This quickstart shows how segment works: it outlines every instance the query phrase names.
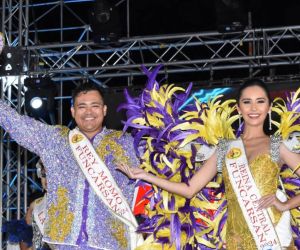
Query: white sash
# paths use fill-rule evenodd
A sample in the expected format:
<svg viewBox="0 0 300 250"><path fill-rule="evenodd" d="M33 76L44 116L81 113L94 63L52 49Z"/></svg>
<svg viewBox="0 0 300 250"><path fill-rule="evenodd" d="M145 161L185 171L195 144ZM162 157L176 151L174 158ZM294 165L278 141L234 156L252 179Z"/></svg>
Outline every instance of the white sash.
<svg viewBox="0 0 300 250"><path fill-rule="evenodd" d="M44 225L46 217L46 194L43 198L39 199L36 200L34 204L33 212L33 216L36 223L42 235L44 235Z"/></svg>
<svg viewBox="0 0 300 250"><path fill-rule="evenodd" d="M280 229L275 229L268 213L267 209L257 210L257 202L261 197L260 193L256 185L252 175L249 169L244 147L241 138L237 140L231 141L226 156L226 165L231 183L244 216L250 231L255 241L257 248L263 250L271 249L272 250L282 249L282 246L289 246L291 239L291 235L284 234L289 231L290 223L289 211L284 212L277 226ZM283 201L284 198L278 197Z"/></svg>
<svg viewBox="0 0 300 250"><path fill-rule="evenodd" d="M76 128L69 132L69 142L72 150L77 162L89 183L97 195L106 206L112 215L113 215L119 219L129 227L130 231L131 245L131 249L134 249L144 241L141 235L136 233L137 226L137 222L122 192L119 188L113 177L103 161L99 157L89 140Z"/></svg>

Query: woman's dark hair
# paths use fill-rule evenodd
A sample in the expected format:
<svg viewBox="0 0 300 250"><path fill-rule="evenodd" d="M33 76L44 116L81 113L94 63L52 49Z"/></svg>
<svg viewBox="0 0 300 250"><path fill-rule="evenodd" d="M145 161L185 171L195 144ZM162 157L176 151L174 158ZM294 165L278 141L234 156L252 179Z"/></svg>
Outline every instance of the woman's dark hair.
<svg viewBox="0 0 300 250"><path fill-rule="evenodd" d="M104 103L105 103L103 90L97 85L96 84L86 83L82 83L76 87L72 92L72 105L73 105L77 96L81 93L86 93L90 91L97 91L99 93L102 98Z"/></svg>
<svg viewBox="0 0 300 250"><path fill-rule="evenodd" d="M244 90L248 87L257 86L262 88L266 94L267 97L269 102L269 105L271 105L271 101L272 103L270 92L268 86L261 80L256 78L253 78L246 80L240 87L238 90L236 99L237 101L238 106L242 94ZM267 116L264 122L264 124L263 128L266 135L270 135L273 134L273 129L270 130L269 127L268 116Z"/></svg>
<svg viewBox="0 0 300 250"><path fill-rule="evenodd" d="M271 98L269 89L266 84L261 80L256 78L252 78L247 80L239 87L237 94L237 98L236 98L238 105L240 100L240 99L243 92L246 88L254 86L257 86L262 88L266 94L267 97L270 105L271 105Z"/></svg>

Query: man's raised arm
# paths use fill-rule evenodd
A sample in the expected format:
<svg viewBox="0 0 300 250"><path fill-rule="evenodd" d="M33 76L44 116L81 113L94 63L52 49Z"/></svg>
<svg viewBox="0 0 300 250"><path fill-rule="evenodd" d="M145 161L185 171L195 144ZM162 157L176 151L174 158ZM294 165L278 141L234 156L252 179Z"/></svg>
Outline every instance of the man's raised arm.
<svg viewBox="0 0 300 250"><path fill-rule="evenodd" d="M0 126L6 131L10 134L10 135L17 143L31 151L39 155L41 154L41 150L45 150L45 146L47 141L49 142L50 138L54 139L53 138L53 134L55 129L53 126L47 125L34 119L27 116L18 114L16 110L7 105L3 100L0 100Z"/></svg>

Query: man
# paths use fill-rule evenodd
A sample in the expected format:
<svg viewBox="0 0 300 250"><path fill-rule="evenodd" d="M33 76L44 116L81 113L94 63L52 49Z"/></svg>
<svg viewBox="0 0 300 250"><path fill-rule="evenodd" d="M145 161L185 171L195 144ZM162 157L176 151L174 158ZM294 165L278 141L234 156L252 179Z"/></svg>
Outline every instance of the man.
<svg viewBox="0 0 300 250"><path fill-rule="evenodd" d="M0 101L0 124L19 144L40 156L45 166L49 166L47 170L48 189L47 200L47 210L44 241L53 245L55 249L134 249L142 238L134 232L137 225L128 205L133 197L134 186L129 184L128 179L121 173L115 170L116 164L124 162L132 166L138 166L139 162L136 157L132 139L128 134L123 135L118 131L106 129L102 124L107 111L101 91L96 85L82 84L73 93L73 105L71 109L71 113L77 124L77 128L71 131L65 127L56 127L47 125L25 116L19 116L17 112Z"/></svg>

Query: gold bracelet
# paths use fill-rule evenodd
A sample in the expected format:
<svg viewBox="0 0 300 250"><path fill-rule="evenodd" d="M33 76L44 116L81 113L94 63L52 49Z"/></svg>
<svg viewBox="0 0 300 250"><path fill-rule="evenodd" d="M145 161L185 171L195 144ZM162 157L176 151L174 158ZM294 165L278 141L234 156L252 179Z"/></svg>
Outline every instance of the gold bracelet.
<svg viewBox="0 0 300 250"><path fill-rule="evenodd" d="M298 165L292 172L292 174L296 174L294 173L300 168L300 164L298 164Z"/></svg>

